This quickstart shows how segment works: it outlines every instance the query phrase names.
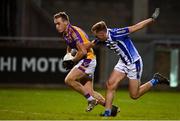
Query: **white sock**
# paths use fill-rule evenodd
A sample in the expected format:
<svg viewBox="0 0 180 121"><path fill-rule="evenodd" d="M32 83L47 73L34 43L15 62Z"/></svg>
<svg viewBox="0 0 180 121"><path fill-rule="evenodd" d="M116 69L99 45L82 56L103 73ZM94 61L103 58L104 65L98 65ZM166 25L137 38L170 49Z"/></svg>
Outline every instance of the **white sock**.
<svg viewBox="0 0 180 121"><path fill-rule="evenodd" d="M90 97L86 99L89 101L95 100L94 99L94 97L90 96Z"/></svg>

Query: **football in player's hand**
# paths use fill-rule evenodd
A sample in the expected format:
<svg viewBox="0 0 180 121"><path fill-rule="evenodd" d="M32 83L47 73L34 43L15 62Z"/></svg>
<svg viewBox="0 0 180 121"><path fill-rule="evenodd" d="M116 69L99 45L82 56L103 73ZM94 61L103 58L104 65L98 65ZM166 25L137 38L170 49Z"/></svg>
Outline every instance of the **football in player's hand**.
<svg viewBox="0 0 180 121"><path fill-rule="evenodd" d="M72 69L74 65L74 62L72 60L74 59L74 55L73 57L71 53L68 53L64 56L63 61L63 67L67 70Z"/></svg>
<svg viewBox="0 0 180 121"><path fill-rule="evenodd" d="M63 58L63 61L71 60L74 59L74 56L71 55L71 53L67 53Z"/></svg>

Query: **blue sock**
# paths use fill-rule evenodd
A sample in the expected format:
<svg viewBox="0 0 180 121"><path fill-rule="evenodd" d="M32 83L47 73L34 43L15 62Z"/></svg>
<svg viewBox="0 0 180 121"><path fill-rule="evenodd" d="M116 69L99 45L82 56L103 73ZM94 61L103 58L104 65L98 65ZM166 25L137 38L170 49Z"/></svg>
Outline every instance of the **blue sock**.
<svg viewBox="0 0 180 121"><path fill-rule="evenodd" d="M158 80L157 79L154 79L150 80L150 81L152 85L152 86L156 86L158 84Z"/></svg>
<svg viewBox="0 0 180 121"><path fill-rule="evenodd" d="M111 109L106 109L104 113L104 116L110 116L111 114Z"/></svg>

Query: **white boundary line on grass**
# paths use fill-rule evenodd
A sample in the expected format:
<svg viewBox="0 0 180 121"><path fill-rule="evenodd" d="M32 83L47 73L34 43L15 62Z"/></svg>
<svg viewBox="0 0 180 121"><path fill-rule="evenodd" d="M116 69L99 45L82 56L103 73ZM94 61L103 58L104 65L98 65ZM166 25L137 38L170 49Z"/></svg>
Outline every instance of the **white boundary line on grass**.
<svg viewBox="0 0 180 121"><path fill-rule="evenodd" d="M34 115L43 115L41 114L48 115L53 115L58 116L61 114L53 113L46 113L32 112L28 112L17 110L11 110L3 109L1 110L0 108L0 112L9 112L14 113L23 114L28 113ZM24 121L22 120L16 120L19 121ZM26 121L30 121L28 120L23 120ZM0 121L4 121L2 120L0 119ZM7 119L6 121L8 121ZM14 121L16 121L15 119ZM33 121L33 120L32 119L32 121ZM39 119L39 121L40 121L40 120Z"/></svg>

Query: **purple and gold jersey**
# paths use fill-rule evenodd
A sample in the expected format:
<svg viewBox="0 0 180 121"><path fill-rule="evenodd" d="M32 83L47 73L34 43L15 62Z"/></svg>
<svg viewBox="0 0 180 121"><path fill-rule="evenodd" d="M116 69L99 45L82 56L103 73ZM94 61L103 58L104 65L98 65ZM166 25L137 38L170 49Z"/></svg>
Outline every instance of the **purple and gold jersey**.
<svg viewBox="0 0 180 121"><path fill-rule="evenodd" d="M84 44L90 43L89 39L86 33L81 29L79 27L73 26L69 24L67 30L67 34L63 36L66 41L67 45L72 49L77 49L76 47L76 43L78 42ZM87 59L94 59L96 57L94 53L92 48L90 49L88 49L87 52ZM76 37L73 37L72 34L75 33Z"/></svg>

